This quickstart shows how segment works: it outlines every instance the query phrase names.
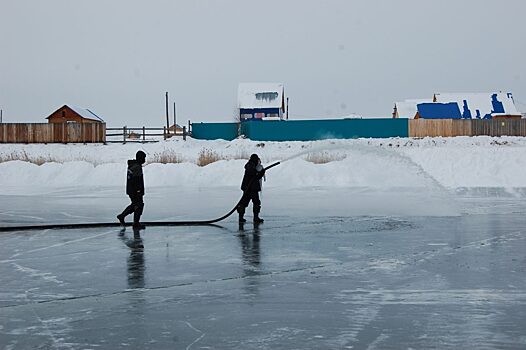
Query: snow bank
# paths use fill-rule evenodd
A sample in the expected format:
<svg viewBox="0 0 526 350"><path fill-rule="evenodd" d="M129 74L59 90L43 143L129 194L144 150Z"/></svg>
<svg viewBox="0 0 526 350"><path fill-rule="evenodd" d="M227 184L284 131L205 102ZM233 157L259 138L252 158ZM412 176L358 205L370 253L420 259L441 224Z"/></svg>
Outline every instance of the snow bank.
<svg viewBox="0 0 526 350"><path fill-rule="evenodd" d="M146 187L171 186L182 186L186 188L239 186L242 177L244 164L251 153L258 153L265 164L286 159L281 165L269 171L264 187L288 188L339 187L370 188L435 188L444 187L451 189L462 187L526 187L526 140L518 137L457 137L459 138L391 139L329 140L310 142L258 142L247 140L222 141L172 140L151 144L73 145L21 145L1 144L0 149L0 185L3 189L78 186L125 186L126 159L132 158L138 149L145 150L150 161L164 153L176 154L181 163L171 164L150 163L144 167ZM221 160L203 167L196 165L199 154L205 149L213 151ZM40 165L18 160L4 161L17 158L45 164ZM330 161L324 164L314 164L316 160Z"/></svg>

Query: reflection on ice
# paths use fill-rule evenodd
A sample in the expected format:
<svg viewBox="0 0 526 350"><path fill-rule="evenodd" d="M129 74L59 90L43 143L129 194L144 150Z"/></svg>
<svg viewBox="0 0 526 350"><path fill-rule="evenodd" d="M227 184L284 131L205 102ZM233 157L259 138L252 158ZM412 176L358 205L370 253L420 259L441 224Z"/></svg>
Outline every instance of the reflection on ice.
<svg viewBox="0 0 526 350"><path fill-rule="evenodd" d="M127 260L128 280L128 289L145 288L145 270L144 247L142 239L140 235L140 229L133 229L133 238L127 238L125 227L119 231L119 237L130 250L130 254Z"/></svg>

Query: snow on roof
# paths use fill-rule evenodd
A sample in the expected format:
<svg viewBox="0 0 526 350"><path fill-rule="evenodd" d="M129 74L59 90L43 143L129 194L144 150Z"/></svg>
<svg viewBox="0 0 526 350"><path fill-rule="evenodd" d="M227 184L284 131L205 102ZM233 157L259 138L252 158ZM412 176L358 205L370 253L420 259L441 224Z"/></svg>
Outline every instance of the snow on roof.
<svg viewBox="0 0 526 350"><path fill-rule="evenodd" d="M417 105L420 103L425 103L432 102L431 100L427 99L410 99L412 100L408 100L401 102L396 102L395 104L398 115L398 118L401 118L414 119L418 110L417 109Z"/></svg>
<svg viewBox="0 0 526 350"><path fill-rule="evenodd" d="M238 108L281 108L283 103L284 89L284 85L281 83L240 83L238 87Z"/></svg>
<svg viewBox="0 0 526 350"><path fill-rule="evenodd" d="M520 115L515 106L512 95L511 93L503 93L499 92L497 93L439 93L435 94L435 101L443 103L450 102L457 102L458 105L464 118L471 114L471 118L476 119L484 118L487 115L497 114L516 115Z"/></svg>
<svg viewBox="0 0 526 350"><path fill-rule="evenodd" d="M69 105L66 105L70 108L76 113L80 115L81 117L86 119L97 120L103 122L105 121L100 117L91 111L92 110L77 107Z"/></svg>

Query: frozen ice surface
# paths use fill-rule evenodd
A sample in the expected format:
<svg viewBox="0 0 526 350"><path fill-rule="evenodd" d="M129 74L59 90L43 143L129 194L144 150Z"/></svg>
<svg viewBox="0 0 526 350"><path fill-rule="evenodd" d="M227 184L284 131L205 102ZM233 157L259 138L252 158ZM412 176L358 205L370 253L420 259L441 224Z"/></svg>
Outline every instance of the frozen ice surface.
<svg viewBox="0 0 526 350"><path fill-rule="evenodd" d="M0 233L0 349L132 349L429 349L517 349L526 347L526 273L524 221L525 208L523 195L487 190L437 194L401 189L377 191L355 189L314 188L298 190L267 189L263 194L264 224L254 228L248 209L248 222L241 230L234 216L212 227L149 227L136 238L130 229L123 233L117 229L57 230ZM0 225L58 222L91 222L111 220L128 203L120 188L67 189L34 195L0 195ZM207 219L224 214L238 201L239 189L229 187L183 191L176 188L156 188L146 194L145 220Z"/></svg>

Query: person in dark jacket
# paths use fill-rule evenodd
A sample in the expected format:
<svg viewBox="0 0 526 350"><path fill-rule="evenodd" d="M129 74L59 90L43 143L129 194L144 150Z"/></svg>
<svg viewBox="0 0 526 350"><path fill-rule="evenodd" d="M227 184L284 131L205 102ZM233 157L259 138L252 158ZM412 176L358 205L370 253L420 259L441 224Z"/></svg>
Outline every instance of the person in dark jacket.
<svg viewBox="0 0 526 350"><path fill-rule="evenodd" d="M142 214L144 206L143 198L144 194L144 184L142 166L145 162L146 158L146 154L142 151L138 151L136 154L136 159L128 160L126 192L132 203L120 214L116 216L123 227L126 224L124 218L128 215L134 213L133 226L135 228L143 229L144 225L140 224L140 218Z"/></svg>
<svg viewBox="0 0 526 350"><path fill-rule="evenodd" d="M239 222L243 223L247 221L244 218L245 210L251 200L253 205L254 223L262 223L264 220L259 217L259 215L261 208L261 202L259 198L259 193L261 190L261 180L265 173L265 171L257 154L252 154L249 160L244 167L245 171L241 186L243 193L243 195L237 207L237 210L239 214Z"/></svg>

